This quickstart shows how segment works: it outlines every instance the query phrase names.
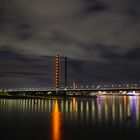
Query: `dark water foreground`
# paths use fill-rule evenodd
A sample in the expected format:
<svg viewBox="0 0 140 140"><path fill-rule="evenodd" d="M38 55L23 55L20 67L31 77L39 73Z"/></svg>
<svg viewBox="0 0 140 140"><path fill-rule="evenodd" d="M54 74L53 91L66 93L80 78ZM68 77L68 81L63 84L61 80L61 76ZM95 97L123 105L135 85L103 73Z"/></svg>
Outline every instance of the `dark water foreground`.
<svg viewBox="0 0 140 140"><path fill-rule="evenodd" d="M77 140L114 139L122 139L140 137L140 97L136 96L101 96L98 98L69 98L65 100L63 99L50 99L45 100L41 99L0 99L0 137L4 140L16 139L21 140Z"/></svg>

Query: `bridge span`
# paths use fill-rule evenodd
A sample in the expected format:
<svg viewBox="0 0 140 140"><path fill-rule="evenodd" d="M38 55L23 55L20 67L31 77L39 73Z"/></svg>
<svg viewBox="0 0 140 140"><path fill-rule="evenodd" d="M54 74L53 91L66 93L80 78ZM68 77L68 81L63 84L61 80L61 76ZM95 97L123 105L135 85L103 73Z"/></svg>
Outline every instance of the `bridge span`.
<svg viewBox="0 0 140 140"><path fill-rule="evenodd" d="M58 89L57 94L60 95L83 95L88 96L103 94L108 94L123 95L129 93L138 93L139 95L140 91L140 87L130 87L132 88L128 87L123 88L117 87L119 88L78 88L74 89L68 88ZM8 93L12 95L19 95L17 94L26 95L56 95L56 91L55 88L12 88L14 89L10 88L12 89L2 89L1 92L0 90L1 94L6 93Z"/></svg>

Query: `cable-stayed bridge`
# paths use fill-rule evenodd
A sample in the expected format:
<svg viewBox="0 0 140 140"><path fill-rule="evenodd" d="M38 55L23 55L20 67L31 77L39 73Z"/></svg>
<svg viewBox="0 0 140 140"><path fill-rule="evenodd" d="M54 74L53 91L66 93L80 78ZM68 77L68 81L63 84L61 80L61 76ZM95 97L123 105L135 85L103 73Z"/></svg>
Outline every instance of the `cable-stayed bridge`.
<svg viewBox="0 0 140 140"><path fill-rule="evenodd" d="M65 57L61 57L61 59L64 59L64 78L64 86L61 86L60 83L60 57L58 54L55 59L55 82L53 87L32 87L24 88L26 87L16 88L4 88L0 89L0 93L4 93L19 94L31 94L38 95L36 94L44 95L48 94L63 95L74 94L85 95L89 95L92 93L93 95L98 93L101 92L110 92L118 93L122 92L125 93L137 91L140 91L140 86L137 84L108 84L102 85L104 84L96 85L79 85L75 83L74 82L72 86L68 86L67 81L67 58Z"/></svg>
<svg viewBox="0 0 140 140"><path fill-rule="evenodd" d="M140 87L136 86L132 86L126 85L127 86L120 85L116 86L112 85L107 87L105 86L97 85L99 86L84 86L68 87L62 87L57 90L57 93L60 95L64 95L64 93L67 95L77 94L80 95L88 95L93 94L93 95L95 94L104 92L109 93L115 93L115 94L119 93L123 93L134 92L134 91L136 92L140 91ZM7 93L16 94L31 94L36 95L38 94L43 95L52 94L56 94L56 90L55 87L41 87L35 88L37 87L33 87L31 88L10 88L0 89L1 92L4 93L9 92Z"/></svg>

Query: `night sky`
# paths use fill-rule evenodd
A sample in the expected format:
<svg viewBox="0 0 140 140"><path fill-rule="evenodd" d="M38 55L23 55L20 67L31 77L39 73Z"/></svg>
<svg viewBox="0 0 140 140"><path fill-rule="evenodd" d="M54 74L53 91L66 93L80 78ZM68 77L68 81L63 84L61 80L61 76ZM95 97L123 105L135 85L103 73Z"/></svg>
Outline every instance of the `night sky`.
<svg viewBox="0 0 140 140"><path fill-rule="evenodd" d="M55 77L55 57L58 53L62 56L68 57L68 83L71 84L75 82L79 84L117 83L140 83L140 15L140 0L0 0L0 87L30 87L53 86ZM63 75L63 71L62 69L61 75Z"/></svg>

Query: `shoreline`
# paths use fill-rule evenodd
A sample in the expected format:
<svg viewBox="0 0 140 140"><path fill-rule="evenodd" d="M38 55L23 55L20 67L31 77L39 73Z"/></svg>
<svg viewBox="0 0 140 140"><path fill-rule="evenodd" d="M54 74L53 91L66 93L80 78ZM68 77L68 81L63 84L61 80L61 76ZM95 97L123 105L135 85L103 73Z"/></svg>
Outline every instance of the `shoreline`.
<svg viewBox="0 0 140 140"><path fill-rule="evenodd" d="M35 95L36 96L32 95L24 95L26 96L18 95L14 95L4 94L0 94L0 99L65 99L80 98L86 98L84 99L88 98L95 99L99 97L110 96L124 96L128 97L133 96L140 96L140 95L114 95L110 94L109 96L109 94L103 95L95 95L91 96L79 95L43 95L45 96L41 95L43 96Z"/></svg>
<svg viewBox="0 0 140 140"><path fill-rule="evenodd" d="M60 95L56 95L42 96L32 96L28 95L24 96L18 95L2 95L1 93L0 98L1 99L63 99L78 98L99 98L96 96L86 96L72 95L74 96L70 95L65 95L67 96Z"/></svg>

